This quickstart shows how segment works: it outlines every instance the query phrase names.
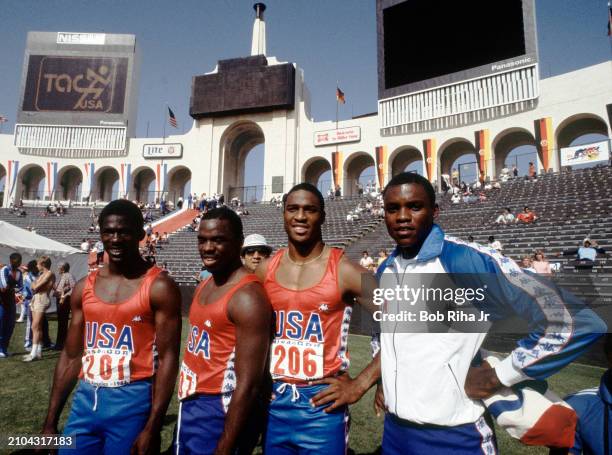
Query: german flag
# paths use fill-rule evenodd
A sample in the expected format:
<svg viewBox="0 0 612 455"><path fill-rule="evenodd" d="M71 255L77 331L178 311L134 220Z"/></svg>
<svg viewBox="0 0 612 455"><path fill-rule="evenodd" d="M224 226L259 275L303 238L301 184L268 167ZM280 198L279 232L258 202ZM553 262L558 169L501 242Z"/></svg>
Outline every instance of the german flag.
<svg viewBox="0 0 612 455"><path fill-rule="evenodd" d="M336 97L338 102L342 104L345 104L345 95L343 91L338 87L337 86Z"/></svg>

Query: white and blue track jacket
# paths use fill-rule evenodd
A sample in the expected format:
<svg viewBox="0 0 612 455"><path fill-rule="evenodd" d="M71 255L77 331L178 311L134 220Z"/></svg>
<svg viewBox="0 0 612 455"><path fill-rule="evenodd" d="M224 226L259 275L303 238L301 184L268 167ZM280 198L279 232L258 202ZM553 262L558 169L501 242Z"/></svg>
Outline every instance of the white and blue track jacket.
<svg viewBox="0 0 612 455"><path fill-rule="evenodd" d="M415 259L404 259L397 248L379 268L377 274L379 281L383 273L394 273L398 278L408 273L452 273L467 282L457 284L463 287L479 287L479 277L487 275L487 299L476 305L480 310L489 313L491 320L499 320L511 316L518 316L529 322L530 333L519 341L512 353L495 367L498 378L507 387L529 379L543 379L557 372L584 352L608 328L602 320L576 298L543 278L522 271L512 260L501 255L493 249L447 236L435 223ZM484 407L481 401L468 398L464 390L465 380L472 361L478 354L487 333L402 333L381 333L381 356L383 387L388 411L403 419L416 423L452 426L476 422L483 413Z"/></svg>

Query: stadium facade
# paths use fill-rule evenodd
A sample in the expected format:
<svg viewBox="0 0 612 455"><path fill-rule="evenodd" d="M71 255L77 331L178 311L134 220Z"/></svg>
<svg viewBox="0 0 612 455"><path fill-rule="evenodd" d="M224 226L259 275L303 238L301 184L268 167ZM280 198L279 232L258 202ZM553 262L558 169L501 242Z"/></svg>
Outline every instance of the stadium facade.
<svg viewBox="0 0 612 455"><path fill-rule="evenodd" d="M533 0L520 0L522 38L517 38L518 47L467 70L453 67L447 75L411 75L390 60L406 58L390 47L394 15L411 13L393 10L404 2L396 0L377 0L379 79L378 113L340 121L314 122L310 113L310 97L302 68L266 55L264 6L257 4L251 56L220 61L210 73L193 77L190 110L194 125L187 133L160 138L134 138L138 81L138 51L134 35L30 32L24 61L18 121L12 134L0 134L0 180L4 177L3 207L19 199L106 201L116 198L150 199L149 188L154 186L154 196L174 200L190 191L199 194L224 193L226 197L246 198L244 177L246 156L255 145L265 143L263 200L284 193L298 181L317 183L324 172L331 171L334 186L340 186L344 195L356 194L359 175L374 165L378 187L416 161L421 172L438 185L458 157L470 152L483 179L496 179L509 153L520 145L533 145L537 151L537 166L540 171L558 171L568 162L562 155L576 138L593 133L610 138L612 111L612 61L545 79L539 79ZM599 158L610 156L610 139L598 145ZM594 158L577 152L584 160ZM414 78L428 78L415 83Z"/></svg>

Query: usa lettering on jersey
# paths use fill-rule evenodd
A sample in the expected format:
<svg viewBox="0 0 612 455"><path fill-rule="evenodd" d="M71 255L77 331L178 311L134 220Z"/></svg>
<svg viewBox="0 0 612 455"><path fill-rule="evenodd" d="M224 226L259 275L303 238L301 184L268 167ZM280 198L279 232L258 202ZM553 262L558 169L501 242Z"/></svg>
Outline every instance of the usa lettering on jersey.
<svg viewBox="0 0 612 455"><path fill-rule="evenodd" d="M324 335L320 315L313 311L307 316L299 311L288 311L280 310L275 312L276 322L275 339L271 348L272 353L271 372L274 378L290 377L305 380L317 379L323 377L324 371Z"/></svg>
<svg viewBox="0 0 612 455"><path fill-rule="evenodd" d="M194 325L191 330L187 346L188 351L196 356L201 356L205 359L210 359L210 337L208 332L204 329L200 330L197 326Z"/></svg>
<svg viewBox="0 0 612 455"><path fill-rule="evenodd" d="M92 384L107 387L118 387L130 383L130 363L134 348L134 339L131 325L124 325L120 329L114 324L110 323L86 322L85 352L82 361L83 379Z"/></svg>

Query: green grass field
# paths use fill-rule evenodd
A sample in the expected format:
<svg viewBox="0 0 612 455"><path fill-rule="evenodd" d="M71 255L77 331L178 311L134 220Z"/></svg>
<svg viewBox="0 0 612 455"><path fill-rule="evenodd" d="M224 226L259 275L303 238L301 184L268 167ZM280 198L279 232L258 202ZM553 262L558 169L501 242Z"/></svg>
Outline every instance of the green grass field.
<svg viewBox="0 0 612 455"><path fill-rule="evenodd" d="M40 430L46 410L53 372L59 353L51 351L44 352L43 360L27 364L21 362L21 354L25 353L23 346L23 338L24 324L17 324L11 344L13 356L7 359L0 360L0 376L3 385L0 389L0 433L5 435L18 434L36 434ZM350 447L357 454L367 454L374 453L380 444L382 433L382 419L375 416L372 405L373 391L371 390L362 400L351 408L351 421ZM550 379L551 388L562 396L571 392L598 385L603 369L586 365L574 364ZM356 375L369 361L369 339L361 336L350 336L349 345L352 359L351 374ZM547 454L549 450L542 448L528 448L514 441L502 431L497 432L500 452L504 454ZM177 417L178 404L176 398L171 401L162 435L162 449L169 447ZM64 425L68 412L68 407L62 415L60 427ZM185 320L183 327L183 340L187 335L187 325ZM55 334L55 323L51 321L50 333Z"/></svg>

